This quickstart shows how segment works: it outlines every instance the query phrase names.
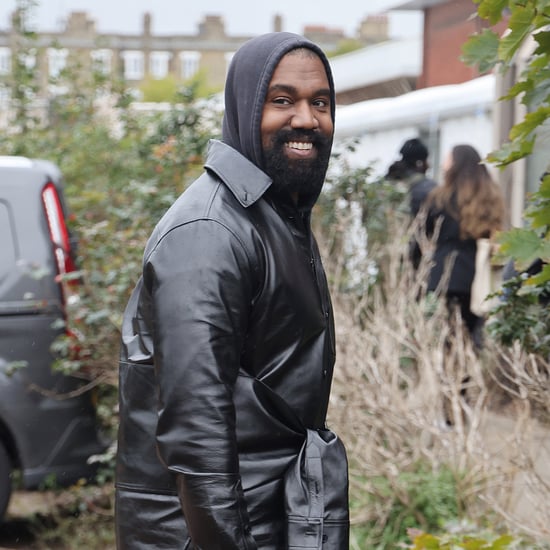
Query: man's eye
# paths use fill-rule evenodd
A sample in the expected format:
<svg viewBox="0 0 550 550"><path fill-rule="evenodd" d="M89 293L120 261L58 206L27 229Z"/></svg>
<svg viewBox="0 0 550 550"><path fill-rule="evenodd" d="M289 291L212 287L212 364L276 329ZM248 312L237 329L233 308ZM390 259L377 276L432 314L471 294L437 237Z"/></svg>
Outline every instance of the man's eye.
<svg viewBox="0 0 550 550"><path fill-rule="evenodd" d="M290 104L291 102L288 98L284 97L278 97L273 99L273 103L277 104L286 105Z"/></svg>
<svg viewBox="0 0 550 550"><path fill-rule="evenodd" d="M324 108L328 107L329 103L327 100L323 99L317 99L319 100L315 100L313 103L316 107L323 108Z"/></svg>

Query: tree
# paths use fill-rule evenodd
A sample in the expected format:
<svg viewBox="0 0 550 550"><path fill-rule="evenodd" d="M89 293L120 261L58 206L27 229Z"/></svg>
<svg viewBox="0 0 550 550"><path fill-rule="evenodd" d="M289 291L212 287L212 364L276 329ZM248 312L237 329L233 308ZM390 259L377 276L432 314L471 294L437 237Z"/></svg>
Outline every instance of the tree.
<svg viewBox="0 0 550 550"><path fill-rule="evenodd" d="M197 99L197 85L179 88L168 111L149 115L135 112L130 104L131 95L123 83L70 61L54 82L56 93L45 98L47 107L40 111L41 117L34 116L45 103L37 105L34 84L37 75L24 69L24 54L36 41L28 27L33 1L18 0L17 32L21 39L10 79L5 84L13 110L11 130L0 135L0 150L5 154L48 159L57 164L63 172L72 233L78 237L78 262L82 284L78 286L79 300L68 305L68 325L79 338L77 355L72 337L62 336L54 343L57 361L55 366L66 373L77 372L95 380L100 390L100 412L106 423L116 430L116 407L117 362L122 312L141 270L143 249L155 223L200 170L208 140L219 125L220 110L216 100Z"/></svg>
<svg viewBox="0 0 550 550"><path fill-rule="evenodd" d="M501 100L519 100L528 108L525 117L511 128L508 141L498 150L491 153L487 158L501 168L530 155L537 139L541 139L542 131L550 122L550 0L476 0L478 16L493 25L508 17L508 30L501 38L491 28L470 37L463 47L463 59L468 64L477 66L482 73L495 68L505 75L513 67L519 52L530 48L529 55L523 71L517 76L513 85ZM541 296L550 296L550 177L548 173L540 179L538 190L528 198L525 214L526 224L524 228L515 228L502 234L499 240L501 255L512 259L518 271L525 271L535 260L542 260L542 271L521 279L514 291L534 302L540 303Z"/></svg>
<svg viewBox="0 0 550 550"><path fill-rule="evenodd" d="M35 66L37 59L37 37L30 24L30 20L36 5L36 0L18 0L12 21L14 30L13 53L10 73L1 84L10 91L15 118L19 124L19 129L23 133L38 122L36 118L32 113L32 105L39 87Z"/></svg>

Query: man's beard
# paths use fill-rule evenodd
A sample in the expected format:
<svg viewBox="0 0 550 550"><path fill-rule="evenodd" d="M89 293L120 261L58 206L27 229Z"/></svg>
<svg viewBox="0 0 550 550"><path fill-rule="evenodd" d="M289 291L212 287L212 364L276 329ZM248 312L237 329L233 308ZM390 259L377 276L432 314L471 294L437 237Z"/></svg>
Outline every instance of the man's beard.
<svg viewBox="0 0 550 550"><path fill-rule="evenodd" d="M328 166L332 142L332 137L327 137L315 131L303 130L299 131L291 130L282 130L276 133L269 148L264 148L264 170L273 180L272 188L278 193L285 191L286 193L302 195L317 195L322 187ZM309 159L289 159L285 151L285 144L292 141L310 141L317 150L317 157Z"/></svg>

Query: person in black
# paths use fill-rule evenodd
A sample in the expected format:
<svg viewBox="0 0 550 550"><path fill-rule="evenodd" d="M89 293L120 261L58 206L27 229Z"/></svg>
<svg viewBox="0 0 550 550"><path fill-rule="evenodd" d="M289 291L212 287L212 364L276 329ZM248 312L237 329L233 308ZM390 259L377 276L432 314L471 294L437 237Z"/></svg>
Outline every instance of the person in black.
<svg viewBox="0 0 550 550"><path fill-rule="evenodd" d="M474 278L476 263L477 239L490 238L502 227L505 211L503 195L500 189L491 177L478 152L471 145L461 144L454 147L443 164L444 178L443 183L431 192L426 203L428 210L426 225L427 235L435 237L435 249L433 255L433 265L429 274L427 290L445 297L450 313L458 306L463 321L476 347L481 347L481 330L483 319L471 311L470 304L472 283Z"/></svg>
<svg viewBox="0 0 550 550"><path fill-rule="evenodd" d="M425 144L418 138L413 138L407 140L400 149L401 159L391 164L385 176L388 181L399 181L404 183L408 189L409 199L409 207L411 218L415 219L418 215L428 195L437 185L435 181L427 176L426 173L429 167L428 160L429 153ZM415 269L418 269L422 255L420 245L416 239L412 238L409 244L409 257Z"/></svg>
<svg viewBox="0 0 550 550"><path fill-rule="evenodd" d="M179 197L156 226L145 248L142 273L124 313L119 373L120 420L117 451L115 521L118 550L198 549L209 550L279 550L290 548L348 549L349 533L347 462L342 442L325 425L336 353L333 314L326 276L309 218L323 186L332 146L335 110L335 92L329 62L319 46L293 33L276 32L254 38L242 45L231 61L226 82L222 141L211 140L203 173Z"/></svg>

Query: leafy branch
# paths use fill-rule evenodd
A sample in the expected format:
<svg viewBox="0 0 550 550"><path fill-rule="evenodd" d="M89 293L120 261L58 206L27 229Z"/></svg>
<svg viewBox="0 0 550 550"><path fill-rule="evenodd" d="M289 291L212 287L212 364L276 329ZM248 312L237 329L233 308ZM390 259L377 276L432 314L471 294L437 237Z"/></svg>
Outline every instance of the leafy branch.
<svg viewBox="0 0 550 550"><path fill-rule="evenodd" d="M511 128L507 142L487 157L489 161L502 168L532 154L537 139L541 139L542 129L548 127L550 116L550 0L473 0L478 5L477 14L492 26L507 18L508 29L501 37L493 29L486 29L480 33L472 35L463 46L463 61L469 65L477 66L481 72L498 70L505 75L516 63L518 55L527 56L524 67L509 90L499 101L519 100L526 108L527 114ZM538 190L530 195L525 213L526 227L505 232L500 236L501 256L513 259L516 269L523 271L536 261L541 261L542 271L523 278L521 293L532 292L539 296L549 292L550 285L550 188L549 164L546 174L541 177Z"/></svg>

